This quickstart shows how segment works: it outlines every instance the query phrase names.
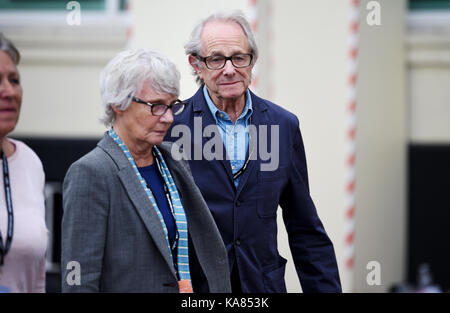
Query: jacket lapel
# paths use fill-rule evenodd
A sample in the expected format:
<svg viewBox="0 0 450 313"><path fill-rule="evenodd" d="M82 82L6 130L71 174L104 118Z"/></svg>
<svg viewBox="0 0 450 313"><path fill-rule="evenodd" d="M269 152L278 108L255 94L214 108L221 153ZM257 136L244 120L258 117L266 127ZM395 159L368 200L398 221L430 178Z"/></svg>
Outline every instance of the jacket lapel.
<svg viewBox="0 0 450 313"><path fill-rule="evenodd" d="M256 141L254 146L255 148L252 155L251 159L248 164L247 168L241 176L238 187L236 197L238 197L241 192L246 184L250 175L255 175L258 170L259 158L258 159L259 139L259 125L268 125L269 122L265 113L267 109L266 105L257 97L250 90L250 94L252 98L253 113L252 114L251 123L256 129L256 133L251 135L251 140ZM248 157L251 147L249 144L249 148L247 152L247 157Z"/></svg>
<svg viewBox="0 0 450 313"><path fill-rule="evenodd" d="M164 232L159 218L151 202L148 198L146 193L138 179L129 161L121 149L107 133L106 133L98 145L101 148L112 158L119 168L118 175L126 192L131 200L137 212L157 247L173 273L175 276L175 271L170 256Z"/></svg>
<svg viewBox="0 0 450 313"><path fill-rule="evenodd" d="M205 129L205 128L212 125L212 126L217 128L216 132L214 132L220 136L220 141L222 144L222 148L223 154L220 160L216 160L210 161L220 163L226 172L229 179L232 181L232 173L230 161L226 157L226 150L216 122L210 110L209 109L203 94L203 87L202 85L195 95L193 99L194 127L195 130L195 118L201 117L202 124L201 130L202 144L201 148L202 150L202 158L204 158L203 152L203 148L207 142L212 139L202 135ZM194 141L194 147L196 144ZM194 139L195 141L195 134Z"/></svg>
<svg viewBox="0 0 450 313"><path fill-rule="evenodd" d="M202 135L205 127L212 125L216 126L216 123L208 107L203 94L203 86L201 86L193 98L193 107L194 117L202 117ZM252 136L252 140L258 140L259 136L259 125L269 125L269 121L265 113L267 110L266 104L250 90L250 94L252 98L253 111L251 122L256 128L256 135ZM261 162L258 158L258 149L255 149L252 156L252 160L250 160L247 168L241 176L237 190L237 198L248 180L251 173L258 170L257 165ZM231 182L233 182L231 166L230 161L224 157L220 160L212 161L222 164ZM203 136L202 148L209 139ZM221 136L220 140L221 140L223 146L224 156L226 155L226 150ZM255 148L259 146L259 142L256 142ZM250 153L250 148L246 154Z"/></svg>

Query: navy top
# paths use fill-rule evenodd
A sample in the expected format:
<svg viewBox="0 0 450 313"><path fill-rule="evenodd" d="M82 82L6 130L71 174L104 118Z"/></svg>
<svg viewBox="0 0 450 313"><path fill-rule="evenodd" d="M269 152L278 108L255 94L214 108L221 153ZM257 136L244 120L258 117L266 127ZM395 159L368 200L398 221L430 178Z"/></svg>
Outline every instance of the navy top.
<svg viewBox="0 0 450 313"><path fill-rule="evenodd" d="M163 217L168 233L170 245L172 246L175 239L176 230L176 226L175 221L170 209L164 190L164 181L157 167L156 163L148 166L142 167L137 167L141 175L145 180L149 189L151 190L160 211Z"/></svg>

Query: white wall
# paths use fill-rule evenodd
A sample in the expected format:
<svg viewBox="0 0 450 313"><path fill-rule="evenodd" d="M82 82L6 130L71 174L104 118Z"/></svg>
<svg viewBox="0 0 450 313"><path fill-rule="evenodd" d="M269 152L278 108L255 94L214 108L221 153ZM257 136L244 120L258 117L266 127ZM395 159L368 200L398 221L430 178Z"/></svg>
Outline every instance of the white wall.
<svg viewBox="0 0 450 313"><path fill-rule="evenodd" d="M360 51L358 75L357 142L356 173L356 237L355 290L363 292L376 292L387 291L392 284L402 282L406 271L406 199L407 177L406 166L407 156L408 118L406 101L405 32L405 1L379 0L381 7L381 26L369 26L365 21L366 16L361 15ZM366 281L367 270L366 265L371 261L377 261L381 266L381 286L369 286ZM361 1L361 7L365 8L367 1Z"/></svg>
<svg viewBox="0 0 450 313"><path fill-rule="evenodd" d="M345 198L345 171L347 116L346 107L348 64L347 53L348 45L349 6L347 2L322 0L316 1L273 1L273 72L265 75L273 74L274 90L274 101L296 114L299 119L307 157L311 194L325 228L334 244L344 291L351 289L351 273L346 272L344 266L344 215L346 207ZM286 277L290 290L295 292L298 280L291 262ZM280 253L286 256L289 252L285 239L280 241ZM286 238L285 232L281 231L282 238Z"/></svg>
<svg viewBox="0 0 450 313"><path fill-rule="evenodd" d="M307 155L311 193L323 222L335 246L344 291L369 292L387 291L392 284L402 282L405 274L406 162L407 128L407 109L405 97L405 74L404 27L405 1L379 1L381 9L381 26L369 26L366 22L368 1L361 1L360 20L358 84L356 173L355 264L352 272L345 268L345 188L347 174L345 164L347 153L346 136L348 128L348 55L350 12L349 2L320 0L316 1L273 1L274 31L273 51L276 56L274 63L275 101L299 115ZM378 261L381 266L381 286L369 286L365 278L369 272L366 267L369 261ZM293 291L295 272L290 268L287 274L287 280ZM282 243L281 254L287 254L287 248Z"/></svg>
<svg viewBox="0 0 450 313"><path fill-rule="evenodd" d="M106 129L99 121L102 111L100 100L99 81L100 72L111 58L126 47L126 20L120 17L114 17L110 20L101 14L82 14L82 22L80 26L70 26L65 22L66 12L61 12L54 14L37 12L32 14L23 14L19 13L7 15L8 20L3 19L0 23L0 28L17 46L22 56L19 68L23 90L23 100L21 112L18 124L12 136L86 137L100 138Z"/></svg>

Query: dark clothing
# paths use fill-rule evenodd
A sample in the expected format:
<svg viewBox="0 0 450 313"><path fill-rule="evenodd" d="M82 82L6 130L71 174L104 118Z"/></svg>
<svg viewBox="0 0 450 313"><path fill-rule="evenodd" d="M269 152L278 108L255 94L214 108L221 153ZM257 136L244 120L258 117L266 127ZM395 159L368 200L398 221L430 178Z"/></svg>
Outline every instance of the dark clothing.
<svg viewBox="0 0 450 313"><path fill-rule="evenodd" d="M252 139L260 141L265 131L261 125L266 125L267 141L267 149L261 148L260 142L247 168L240 178L237 189L233 182L231 166L225 155L219 160L207 160L203 154L199 161L198 154L199 149L210 149L212 138L202 135L206 126L214 127L215 121L207 105L201 87L194 96L186 101L187 106L184 112L177 116L166 136L166 140L177 142L179 134L171 133L175 126L179 130L188 126L191 132L189 142L183 149L188 158L195 182L198 186L213 216L221 234L228 252L230 271L236 265L243 293L274 292L286 292L284 277L286 260L279 255L277 247L277 209L280 204L289 239L290 247L297 272L304 292L341 292L340 280L333 246L323 227L309 193L308 179L304 148L297 117L284 109L251 93L253 107L252 124L256 126L257 134ZM272 156L278 163L274 170L265 170L266 158L263 151L279 151ZM278 137L275 131L279 128ZM201 120L201 127L197 126ZM178 145L183 144L180 139Z"/></svg>
<svg viewBox="0 0 450 313"><path fill-rule="evenodd" d="M168 232L169 240L171 247L175 239L176 227L174 219L168 203L164 189L164 181L161 176L157 167L156 164L153 164L148 166L142 167L137 167L141 175L145 180L149 189L151 189L153 195L158 206L158 208L162 215Z"/></svg>

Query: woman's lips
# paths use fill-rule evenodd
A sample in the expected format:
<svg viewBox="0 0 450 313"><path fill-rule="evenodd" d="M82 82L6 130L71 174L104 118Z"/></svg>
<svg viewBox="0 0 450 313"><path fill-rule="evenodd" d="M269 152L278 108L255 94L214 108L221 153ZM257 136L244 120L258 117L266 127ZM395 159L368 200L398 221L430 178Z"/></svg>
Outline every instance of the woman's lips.
<svg viewBox="0 0 450 313"><path fill-rule="evenodd" d="M1 108L0 106L0 114L6 114L4 115L12 114L16 114L17 110L14 108Z"/></svg>

